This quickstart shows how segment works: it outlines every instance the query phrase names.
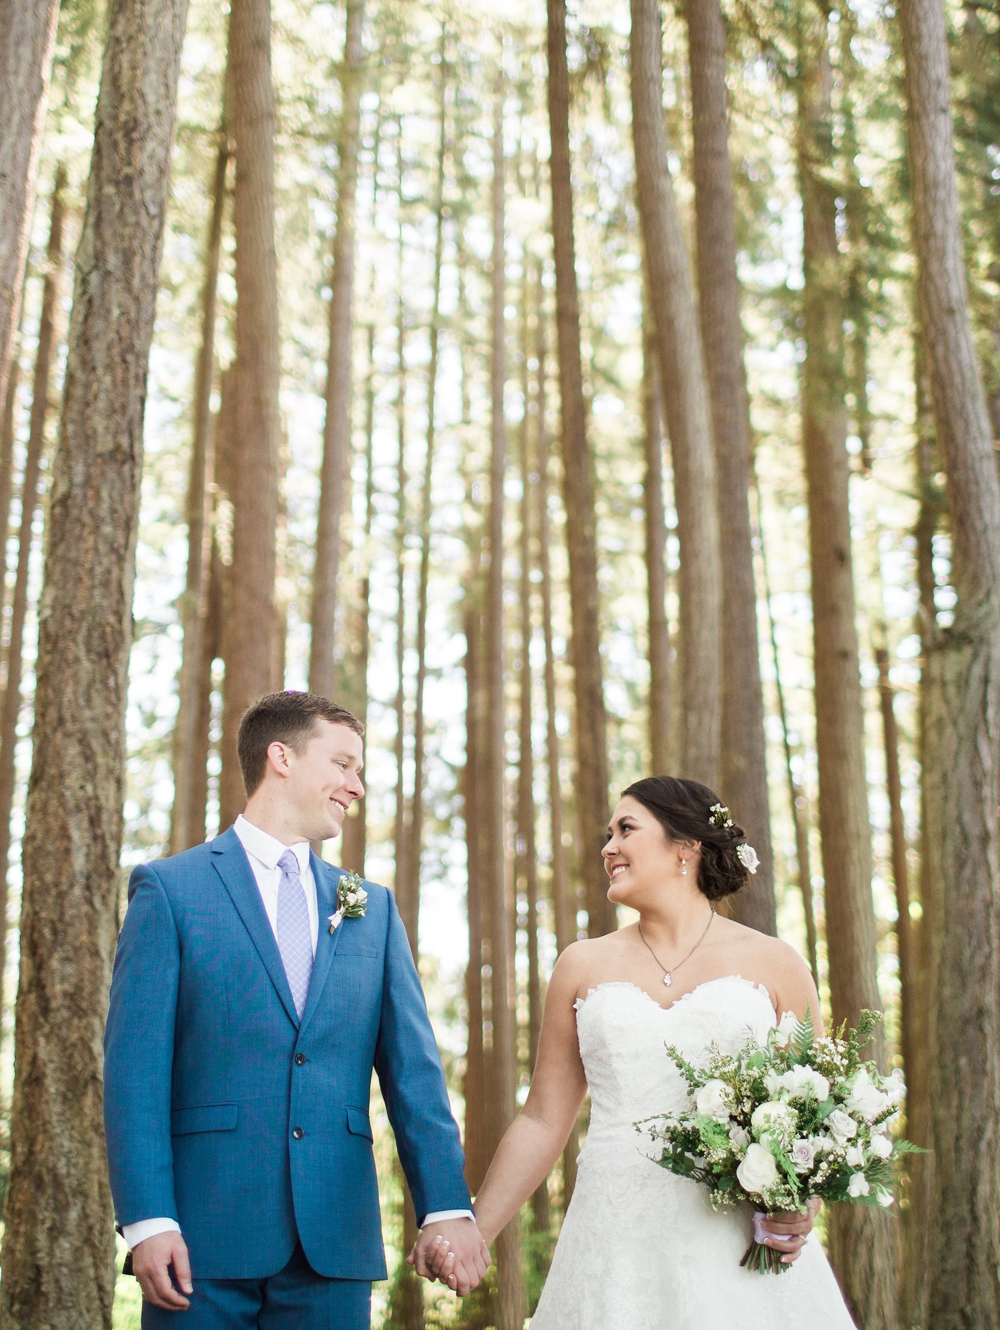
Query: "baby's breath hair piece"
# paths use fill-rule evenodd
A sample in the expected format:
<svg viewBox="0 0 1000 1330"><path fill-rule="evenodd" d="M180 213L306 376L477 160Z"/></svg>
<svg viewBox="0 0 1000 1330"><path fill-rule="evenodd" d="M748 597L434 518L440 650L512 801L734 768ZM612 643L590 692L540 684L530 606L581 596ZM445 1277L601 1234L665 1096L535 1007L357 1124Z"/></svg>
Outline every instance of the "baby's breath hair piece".
<svg viewBox="0 0 1000 1330"><path fill-rule="evenodd" d="M720 829L728 829L733 827L733 822L731 817L729 808L721 803L717 803L710 808L708 820L711 824Z"/></svg>

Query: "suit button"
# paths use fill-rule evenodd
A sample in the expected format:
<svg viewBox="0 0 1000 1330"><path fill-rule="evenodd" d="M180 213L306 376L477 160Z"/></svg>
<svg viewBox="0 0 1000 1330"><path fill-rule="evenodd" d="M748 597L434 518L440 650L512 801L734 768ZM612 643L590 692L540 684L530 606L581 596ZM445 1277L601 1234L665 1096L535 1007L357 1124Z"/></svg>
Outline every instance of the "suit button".
<svg viewBox="0 0 1000 1330"><path fill-rule="evenodd" d="M305 1135L304 1131L301 1127L297 1126L292 1129L292 1135L295 1140L301 1140Z"/></svg>
<svg viewBox="0 0 1000 1330"><path fill-rule="evenodd" d="M307 1061L306 1056L302 1052L296 1053L294 1060L297 1066L301 1066Z"/></svg>

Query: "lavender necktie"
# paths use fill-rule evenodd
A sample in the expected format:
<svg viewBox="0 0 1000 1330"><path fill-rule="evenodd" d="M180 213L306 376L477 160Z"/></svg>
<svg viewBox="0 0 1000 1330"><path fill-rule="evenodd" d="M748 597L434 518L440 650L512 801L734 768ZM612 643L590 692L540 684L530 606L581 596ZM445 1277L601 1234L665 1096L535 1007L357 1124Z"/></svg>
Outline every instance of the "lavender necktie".
<svg viewBox="0 0 1000 1330"><path fill-rule="evenodd" d="M312 934L305 892L301 881L298 861L292 850L285 850L278 862L281 874L278 890L277 911L277 939L280 953L297 1013L301 1020L309 990L313 965Z"/></svg>

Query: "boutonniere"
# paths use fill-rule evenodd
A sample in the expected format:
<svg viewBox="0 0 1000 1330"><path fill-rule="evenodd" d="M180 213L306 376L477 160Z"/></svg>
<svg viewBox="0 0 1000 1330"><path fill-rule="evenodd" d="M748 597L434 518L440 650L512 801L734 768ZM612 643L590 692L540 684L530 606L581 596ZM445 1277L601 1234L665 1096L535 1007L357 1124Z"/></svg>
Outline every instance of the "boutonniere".
<svg viewBox="0 0 1000 1330"><path fill-rule="evenodd" d="M368 894L362 883L362 878L354 871L340 878L337 889L337 911L329 917L329 934L333 934L343 919L361 918L366 914Z"/></svg>

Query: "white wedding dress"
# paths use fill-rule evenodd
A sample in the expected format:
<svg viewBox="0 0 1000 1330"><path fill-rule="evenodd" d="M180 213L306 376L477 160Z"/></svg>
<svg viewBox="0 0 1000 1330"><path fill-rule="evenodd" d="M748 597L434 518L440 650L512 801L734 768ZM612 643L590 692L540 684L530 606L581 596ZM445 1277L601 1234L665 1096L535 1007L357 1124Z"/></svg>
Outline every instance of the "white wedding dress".
<svg viewBox="0 0 1000 1330"><path fill-rule="evenodd" d="M578 1039L591 1095L591 1124L579 1158L578 1177L531 1330L855 1330L818 1238L812 1235L791 1270L781 1274L749 1272L738 1265L751 1238L752 1214L749 1205L727 1214L711 1210L704 1187L668 1172L652 1161L656 1143L634 1130L634 1122L688 1106L686 1086L664 1049L674 1044L689 1061L699 1061L712 1041L728 1052L741 1046L751 1032L762 1039L776 1021L767 991L737 976L707 981L665 1009L633 983L603 983L577 1004Z"/></svg>

